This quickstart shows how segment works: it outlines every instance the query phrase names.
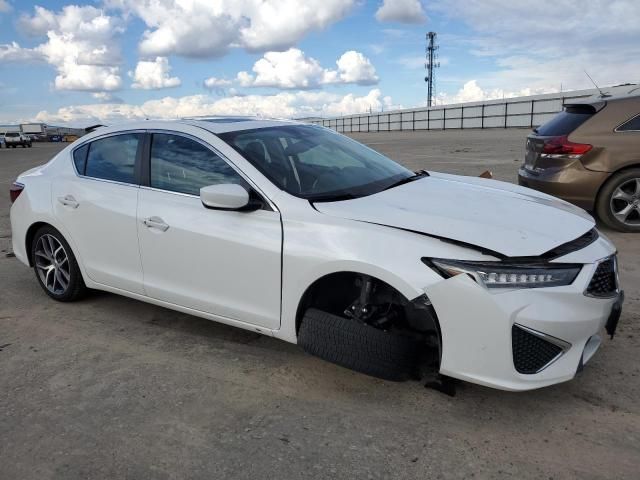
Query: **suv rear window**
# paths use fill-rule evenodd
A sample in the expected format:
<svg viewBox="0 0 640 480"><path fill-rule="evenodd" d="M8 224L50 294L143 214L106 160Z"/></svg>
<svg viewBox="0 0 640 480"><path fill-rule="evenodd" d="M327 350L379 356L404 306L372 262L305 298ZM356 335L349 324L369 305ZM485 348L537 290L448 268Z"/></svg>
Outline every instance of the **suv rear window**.
<svg viewBox="0 0 640 480"><path fill-rule="evenodd" d="M5 137L19 137L19 133L15 132L9 132L5 134Z"/></svg>
<svg viewBox="0 0 640 480"><path fill-rule="evenodd" d="M589 105L567 105L565 109L551 120L536 129L535 133L541 136L562 136L570 134L596 113L595 108Z"/></svg>

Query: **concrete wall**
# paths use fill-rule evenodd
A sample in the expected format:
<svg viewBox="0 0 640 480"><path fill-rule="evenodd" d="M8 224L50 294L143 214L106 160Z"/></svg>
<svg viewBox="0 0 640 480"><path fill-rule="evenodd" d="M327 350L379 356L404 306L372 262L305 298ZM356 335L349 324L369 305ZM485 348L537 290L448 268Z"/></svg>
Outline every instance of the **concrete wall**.
<svg viewBox="0 0 640 480"><path fill-rule="evenodd" d="M588 98L599 93L596 89L585 90L523 97L519 97L481 102L474 102L459 104L441 105L429 108L424 107L369 114L351 115L329 118L308 120L312 123L322 125L344 133L359 132L431 130L473 128L531 128L545 123L562 110L563 104ZM627 85L616 87L609 87L603 90L611 94L623 94L635 87Z"/></svg>

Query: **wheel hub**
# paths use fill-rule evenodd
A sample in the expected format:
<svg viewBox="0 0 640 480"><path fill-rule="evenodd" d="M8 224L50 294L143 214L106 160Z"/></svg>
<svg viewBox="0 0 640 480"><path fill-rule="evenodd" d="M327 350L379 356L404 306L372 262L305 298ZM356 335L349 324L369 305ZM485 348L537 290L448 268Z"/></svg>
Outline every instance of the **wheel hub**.
<svg viewBox="0 0 640 480"><path fill-rule="evenodd" d="M610 201L610 210L612 214L617 220L626 225L636 226L640 225L640 178L633 178L620 184L614 191Z"/></svg>
<svg viewBox="0 0 640 480"><path fill-rule="evenodd" d="M69 260L66 250L59 240L51 234L45 234L40 237L37 242L34 254L34 262L39 277L42 283L48 291L56 295L64 294L68 288L70 279Z"/></svg>

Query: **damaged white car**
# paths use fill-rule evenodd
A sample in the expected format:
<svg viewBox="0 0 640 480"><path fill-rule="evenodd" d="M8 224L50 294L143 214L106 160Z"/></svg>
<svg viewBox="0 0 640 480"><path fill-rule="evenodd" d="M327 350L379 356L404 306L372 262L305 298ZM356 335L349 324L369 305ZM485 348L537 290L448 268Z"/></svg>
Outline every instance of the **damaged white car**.
<svg viewBox="0 0 640 480"><path fill-rule="evenodd" d="M52 299L73 301L90 289L105 290L300 344L309 353L361 372L392 380L419 378L429 372L506 390L528 390L572 379L600 346L603 330L614 333L622 305L614 246L594 228L594 220L581 209L542 193L498 181L425 172L414 173L361 144L325 128L295 122L244 118L212 118L166 122L148 121L97 130L64 149L47 164L20 175L11 188L13 248L17 258L34 269L37 281Z"/></svg>

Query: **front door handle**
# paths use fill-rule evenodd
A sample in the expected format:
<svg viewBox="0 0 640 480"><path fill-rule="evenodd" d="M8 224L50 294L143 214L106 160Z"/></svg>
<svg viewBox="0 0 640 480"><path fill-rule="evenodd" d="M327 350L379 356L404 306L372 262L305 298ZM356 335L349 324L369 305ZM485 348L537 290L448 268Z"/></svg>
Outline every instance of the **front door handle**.
<svg viewBox="0 0 640 480"><path fill-rule="evenodd" d="M169 225L164 222L161 218L156 216L152 216L143 220L143 224L148 227L151 228L155 228L160 230L163 232L167 231L169 229Z"/></svg>
<svg viewBox="0 0 640 480"><path fill-rule="evenodd" d="M74 209L78 208L79 204L72 195L67 195L63 197L58 197L58 200L62 205L70 207Z"/></svg>

